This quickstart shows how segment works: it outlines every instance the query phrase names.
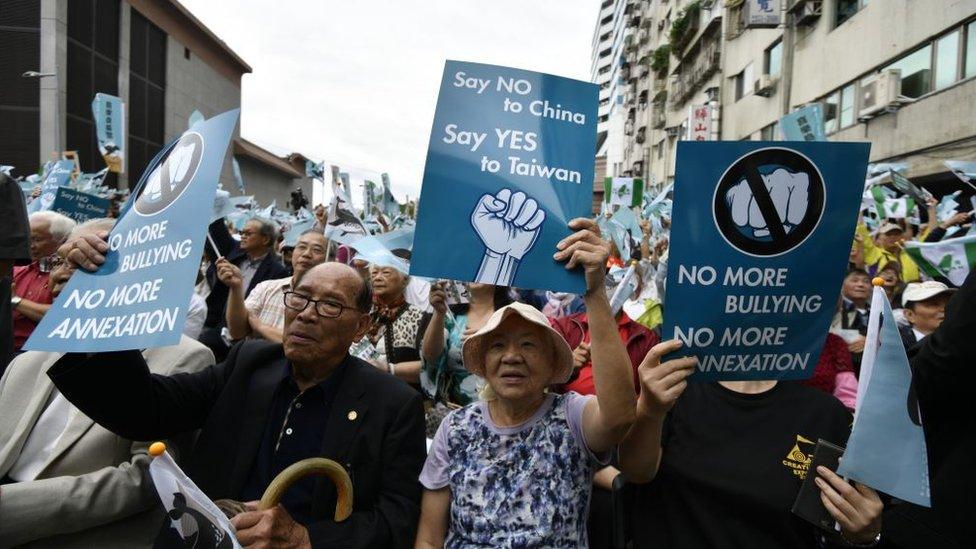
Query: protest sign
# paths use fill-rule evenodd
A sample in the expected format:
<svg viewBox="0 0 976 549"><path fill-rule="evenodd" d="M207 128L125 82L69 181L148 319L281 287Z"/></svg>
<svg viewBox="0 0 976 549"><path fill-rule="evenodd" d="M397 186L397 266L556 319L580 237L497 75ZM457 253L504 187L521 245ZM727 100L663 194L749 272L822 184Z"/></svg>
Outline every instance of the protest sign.
<svg viewBox="0 0 976 549"><path fill-rule="evenodd" d="M971 189L976 190L976 161L956 161L948 160L944 162L945 166L951 170L959 179Z"/></svg>
<svg viewBox="0 0 976 549"><path fill-rule="evenodd" d="M49 163L40 183L41 189L41 194L28 205L28 212L33 213L39 211L51 209L57 196L58 189L68 184L75 164L69 160L61 160L55 162Z"/></svg>
<svg viewBox="0 0 976 549"><path fill-rule="evenodd" d="M784 141L826 141L824 126L823 109L821 103L814 103L787 114L780 118L779 125Z"/></svg>
<svg viewBox="0 0 976 549"><path fill-rule="evenodd" d="M99 150L105 161L110 171L117 173L123 173L125 160L125 117L124 104L120 98L102 93L96 93L92 103L93 118L96 126L96 134Z"/></svg>
<svg viewBox="0 0 976 549"><path fill-rule="evenodd" d="M106 217L110 204L108 199L66 187L59 187L55 199L49 210L65 215L79 223L93 219Z"/></svg>
<svg viewBox="0 0 976 549"><path fill-rule="evenodd" d="M852 143L679 142L667 286L667 304L662 338L684 341L680 354L699 357L695 380L800 379L812 376L831 320L846 267L870 144Z"/></svg>
<svg viewBox="0 0 976 549"><path fill-rule="evenodd" d="M899 172L891 169L889 173L893 186L900 192L909 196L914 199L915 203L922 205L926 204L928 200L932 198L932 194L926 190L918 186Z"/></svg>
<svg viewBox="0 0 976 549"><path fill-rule="evenodd" d="M179 341L204 246L206 227L210 222L218 177L239 111L234 110L197 124L166 149L150 164L129 204L109 235L106 261L93 273L77 270L25 344L24 349L69 352L100 352L172 345Z"/></svg>
<svg viewBox="0 0 976 549"><path fill-rule="evenodd" d="M585 284L581 269L567 270L553 259L556 244L571 233L567 223L574 218L587 216L591 206L598 94L595 84L524 70L483 64L448 61L445 66L429 146L419 206L411 274L524 288L584 292Z"/></svg>
<svg viewBox="0 0 976 549"><path fill-rule="evenodd" d="M930 507L930 493L925 436L909 363L891 308L883 289L876 286L873 291L868 330L861 366L854 425L837 473L898 498L921 506Z"/></svg>

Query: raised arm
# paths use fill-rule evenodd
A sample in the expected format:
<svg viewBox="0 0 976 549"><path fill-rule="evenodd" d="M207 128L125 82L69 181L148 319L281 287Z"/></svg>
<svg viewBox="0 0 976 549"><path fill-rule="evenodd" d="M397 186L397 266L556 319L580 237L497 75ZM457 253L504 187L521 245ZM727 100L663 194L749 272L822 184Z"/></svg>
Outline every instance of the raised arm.
<svg viewBox="0 0 976 549"><path fill-rule="evenodd" d="M610 244L600 238L597 225L591 219L573 219L568 226L577 231L559 243L554 259L566 262L567 269L582 266L585 273L587 289L584 299L587 311L590 333L590 352L597 398L587 403L583 416L583 428L585 439L593 452L602 452L610 449L620 441L627 432L634 420L635 398L629 357L619 335L616 322L613 317L604 287L606 263L610 250Z"/></svg>
<svg viewBox="0 0 976 549"><path fill-rule="evenodd" d="M429 300L433 310L431 318L426 327L421 347L421 355L424 360L430 363L438 361L445 349L445 321L447 310L447 304L446 293L443 282L437 282L430 287Z"/></svg>
<svg viewBox="0 0 976 549"><path fill-rule="evenodd" d="M629 481L637 483L649 482L656 476L660 463L662 452L662 432L664 419L688 384L686 379L694 370L696 358L680 358L661 363L662 356L680 349L681 343L677 339L656 344L646 356L639 367L641 390L637 405L636 421L619 448L619 464L621 470Z"/></svg>
<svg viewBox="0 0 976 549"><path fill-rule="evenodd" d="M241 346L235 346L224 363L207 367L195 373L184 373L167 376L151 374L143 356L138 350L93 354L67 353L48 370L48 375L66 398L97 423L125 439L146 441L168 438L182 432L201 428L224 384Z"/></svg>

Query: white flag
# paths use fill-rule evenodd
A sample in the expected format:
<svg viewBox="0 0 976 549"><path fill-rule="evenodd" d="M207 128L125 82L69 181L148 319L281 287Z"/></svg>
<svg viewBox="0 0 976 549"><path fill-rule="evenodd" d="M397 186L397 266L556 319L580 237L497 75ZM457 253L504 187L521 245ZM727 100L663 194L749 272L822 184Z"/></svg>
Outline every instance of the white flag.
<svg viewBox="0 0 976 549"><path fill-rule="evenodd" d="M153 456L149 469L150 474L171 525L182 539L191 543L193 548L242 549L234 535L235 530L224 514L185 474L165 450L165 446L160 443L154 443L150 448L150 452Z"/></svg>

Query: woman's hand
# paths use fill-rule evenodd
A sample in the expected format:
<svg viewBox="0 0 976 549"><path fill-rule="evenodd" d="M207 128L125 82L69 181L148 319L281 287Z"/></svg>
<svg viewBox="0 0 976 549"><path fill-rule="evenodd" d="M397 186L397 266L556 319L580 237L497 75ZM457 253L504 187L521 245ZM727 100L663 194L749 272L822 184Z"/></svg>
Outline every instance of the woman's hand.
<svg viewBox="0 0 976 549"><path fill-rule="evenodd" d="M883 505L877 493L872 489L859 483L852 485L832 471L819 465L815 482L821 491L821 499L826 509L842 528L842 536L845 540L858 544L865 544L873 542L881 531Z"/></svg>
<svg viewBox="0 0 976 549"><path fill-rule="evenodd" d="M439 281L431 285L429 296L429 303L435 312L442 315L447 313L447 297L446 288L447 282L443 281Z"/></svg>
<svg viewBox="0 0 976 549"><path fill-rule="evenodd" d="M604 292L604 282L607 260L610 254L610 243L600 238L600 229L594 221L586 218L575 218L567 225L576 232L557 243L557 251L552 258L558 261L565 261L567 270L579 266L583 266L587 287L587 293Z"/></svg>

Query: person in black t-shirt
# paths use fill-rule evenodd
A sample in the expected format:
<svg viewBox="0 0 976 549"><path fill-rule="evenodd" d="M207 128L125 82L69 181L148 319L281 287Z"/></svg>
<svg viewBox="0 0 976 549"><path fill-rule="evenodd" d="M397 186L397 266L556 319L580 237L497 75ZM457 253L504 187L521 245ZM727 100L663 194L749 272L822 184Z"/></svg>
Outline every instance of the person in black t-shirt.
<svg viewBox="0 0 976 549"><path fill-rule="evenodd" d="M697 359L690 357L661 362L661 357L682 347L679 341L674 340L655 345L639 368L641 383L636 422L620 447L620 468L630 482L649 483L638 487L634 523L639 525L633 534L636 547L674 548L790 548L822 546L821 532L789 511L807 474L816 474L825 506L843 528L841 534L826 541L843 546L873 545L880 532L883 506L876 492L860 484L850 485L829 470L807 471L818 438L843 446L850 432L851 417L842 404L830 395L793 382L761 381L705 383L688 383L686 379L694 370Z"/></svg>

